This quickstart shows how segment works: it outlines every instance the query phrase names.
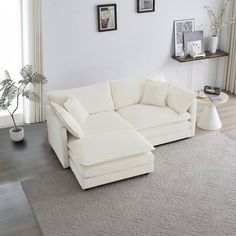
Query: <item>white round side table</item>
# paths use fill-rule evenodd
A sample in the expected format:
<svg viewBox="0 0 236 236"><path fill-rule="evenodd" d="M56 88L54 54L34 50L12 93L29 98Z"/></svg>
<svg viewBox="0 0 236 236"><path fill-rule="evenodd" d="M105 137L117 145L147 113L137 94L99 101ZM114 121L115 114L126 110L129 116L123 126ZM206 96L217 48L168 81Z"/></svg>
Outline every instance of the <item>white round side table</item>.
<svg viewBox="0 0 236 236"><path fill-rule="evenodd" d="M215 96L213 95L207 95L207 97L205 98L197 98L198 102L199 103L204 105L205 106L204 110L199 119L197 123L197 126L202 129L207 130L217 130L221 128L222 127L222 123L221 122L217 111L216 106L224 103L228 101L229 97L226 93L221 92L221 93L219 96L220 99L221 100L212 102L209 98L209 96Z"/></svg>

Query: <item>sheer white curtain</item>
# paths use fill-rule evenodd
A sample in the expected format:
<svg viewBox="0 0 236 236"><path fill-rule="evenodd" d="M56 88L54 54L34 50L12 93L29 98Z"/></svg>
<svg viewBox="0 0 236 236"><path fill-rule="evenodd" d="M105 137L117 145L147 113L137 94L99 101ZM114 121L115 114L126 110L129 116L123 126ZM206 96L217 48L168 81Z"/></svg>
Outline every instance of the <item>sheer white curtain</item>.
<svg viewBox="0 0 236 236"><path fill-rule="evenodd" d="M29 64L33 66L33 70L39 73L43 74L42 63L42 51L41 28L41 0L22 0L22 9L23 39L23 65ZM24 119L25 123L33 123L40 122L44 121L43 104L43 90L42 85L37 85L31 88L38 94L40 98L40 102L33 102L26 100L24 102Z"/></svg>
<svg viewBox="0 0 236 236"><path fill-rule="evenodd" d="M226 61L229 63L227 63L225 72L224 77L224 85L223 85L225 90L230 92L236 94L236 24L231 24L228 29L228 35L227 50L229 51L230 55L228 60ZM231 17L236 15L236 1L234 0L231 2L230 15Z"/></svg>
<svg viewBox="0 0 236 236"><path fill-rule="evenodd" d="M19 0L0 0L0 30L1 34L0 41L0 82L4 77L4 70L8 70L13 80L18 81L19 77L20 77L19 72L22 65L22 38L21 29L22 31L21 24L21 5ZM23 105L20 101L19 107L16 113L21 115L23 111ZM0 117L9 115L7 111L0 110ZM16 103L13 103L13 108ZM1 118L0 123L3 123Z"/></svg>

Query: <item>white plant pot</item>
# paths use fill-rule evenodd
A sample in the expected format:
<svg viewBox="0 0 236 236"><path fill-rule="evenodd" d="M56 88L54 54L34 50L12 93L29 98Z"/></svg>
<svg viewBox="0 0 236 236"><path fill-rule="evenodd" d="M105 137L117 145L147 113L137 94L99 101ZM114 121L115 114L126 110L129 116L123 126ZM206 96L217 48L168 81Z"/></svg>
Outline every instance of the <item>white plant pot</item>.
<svg viewBox="0 0 236 236"><path fill-rule="evenodd" d="M11 140L15 142L18 142L23 140L24 138L24 129L22 127L18 127L18 131L15 131L15 128L11 128L9 131Z"/></svg>
<svg viewBox="0 0 236 236"><path fill-rule="evenodd" d="M210 53L216 53L217 47L218 49L218 45L219 37L217 36L212 36L211 35L209 44L210 48Z"/></svg>

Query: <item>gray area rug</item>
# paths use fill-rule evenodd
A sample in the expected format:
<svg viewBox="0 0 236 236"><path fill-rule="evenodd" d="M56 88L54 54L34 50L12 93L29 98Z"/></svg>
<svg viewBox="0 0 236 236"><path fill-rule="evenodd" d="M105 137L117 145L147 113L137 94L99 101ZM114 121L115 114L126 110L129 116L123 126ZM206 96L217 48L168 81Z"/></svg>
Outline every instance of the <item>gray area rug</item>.
<svg viewBox="0 0 236 236"><path fill-rule="evenodd" d="M22 185L44 236L72 236L146 236L150 235L161 236L231 236L236 235L236 143L217 132L209 135L205 135L182 141L158 147L155 151L155 173L130 179L84 191L80 187L70 170L53 173L45 177L24 181Z"/></svg>

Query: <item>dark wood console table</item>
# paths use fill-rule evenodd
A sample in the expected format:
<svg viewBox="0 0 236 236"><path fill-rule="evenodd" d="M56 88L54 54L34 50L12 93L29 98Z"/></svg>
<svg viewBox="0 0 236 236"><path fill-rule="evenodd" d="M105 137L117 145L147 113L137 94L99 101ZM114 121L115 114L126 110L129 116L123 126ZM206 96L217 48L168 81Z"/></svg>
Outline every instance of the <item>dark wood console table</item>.
<svg viewBox="0 0 236 236"><path fill-rule="evenodd" d="M222 57L229 56L229 53L223 51L219 49L216 51L217 52L213 54L208 51L204 52L206 53L206 56L205 57L197 58L195 59L190 56L182 57L177 57L173 55L172 58L177 61L181 63L188 62L196 61L200 60L204 60L209 59L218 58Z"/></svg>

